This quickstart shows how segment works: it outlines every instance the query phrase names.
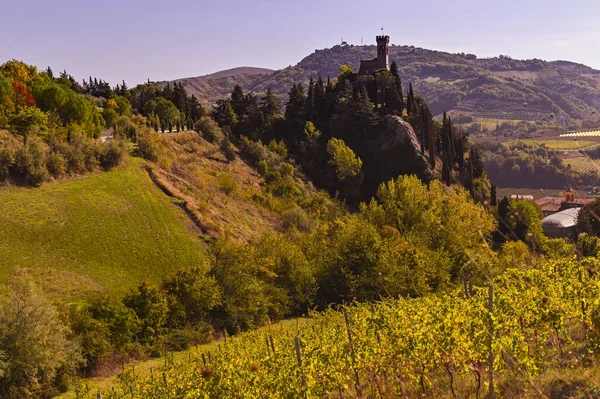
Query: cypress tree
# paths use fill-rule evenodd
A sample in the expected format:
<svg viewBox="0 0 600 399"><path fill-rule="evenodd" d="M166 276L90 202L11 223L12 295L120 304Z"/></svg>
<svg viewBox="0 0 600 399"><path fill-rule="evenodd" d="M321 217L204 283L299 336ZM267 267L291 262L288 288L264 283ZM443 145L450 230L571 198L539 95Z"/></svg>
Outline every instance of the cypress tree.
<svg viewBox="0 0 600 399"><path fill-rule="evenodd" d="M426 148L429 152L430 135L430 131L431 127L430 126L429 111L428 107L424 101L421 107L421 118L422 134L421 151L424 156L425 150Z"/></svg>
<svg viewBox="0 0 600 399"><path fill-rule="evenodd" d="M390 71L393 76L397 78L399 78L399 72L397 63L394 61L393 61L390 67Z"/></svg>
<svg viewBox="0 0 600 399"><path fill-rule="evenodd" d="M315 85L313 80L311 76L309 83L307 96L306 101L306 119L310 121L314 121L315 115Z"/></svg>
<svg viewBox="0 0 600 399"><path fill-rule="evenodd" d="M497 204L497 187L495 183L493 183L491 184L490 195L490 205L492 206L496 206Z"/></svg>
<svg viewBox="0 0 600 399"><path fill-rule="evenodd" d="M449 186L451 183L451 155L449 150L450 146L449 139L449 118L448 120L445 110L443 116L442 139L442 158L443 162L442 169L442 179L445 184Z"/></svg>
<svg viewBox="0 0 600 399"><path fill-rule="evenodd" d="M323 80L320 75L315 85L314 90L314 99L315 115L315 119L319 122L326 120L328 113L327 106L327 102L325 90L325 85Z"/></svg>

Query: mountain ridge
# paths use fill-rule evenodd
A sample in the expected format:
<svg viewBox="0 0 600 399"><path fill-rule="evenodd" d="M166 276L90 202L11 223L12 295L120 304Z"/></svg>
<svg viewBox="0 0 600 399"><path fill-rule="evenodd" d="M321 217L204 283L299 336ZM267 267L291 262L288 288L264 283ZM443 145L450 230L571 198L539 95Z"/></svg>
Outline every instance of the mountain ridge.
<svg viewBox="0 0 600 399"><path fill-rule="evenodd" d="M504 56L480 58L473 54L453 53L402 45L390 45L390 62L397 62L405 90L411 81L416 93L420 93L430 105L435 115L444 111L468 116L506 120L553 121L558 125L571 128L596 126L600 124L600 71L583 64L564 60L548 61L537 59L519 60ZM235 85L239 84L244 90L259 94L271 87L281 99L285 99L291 85L298 82L307 83L311 77L315 80L319 75L324 78L336 76L341 65L350 65L357 71L361 59L370 59L376 54L376 46L337 45L331 48L317 50L293 66L267 73L250 74L244 73L216 73L212 77L185 78L176 80L184 83L187 91L210 104L227 97Z"/></svg>

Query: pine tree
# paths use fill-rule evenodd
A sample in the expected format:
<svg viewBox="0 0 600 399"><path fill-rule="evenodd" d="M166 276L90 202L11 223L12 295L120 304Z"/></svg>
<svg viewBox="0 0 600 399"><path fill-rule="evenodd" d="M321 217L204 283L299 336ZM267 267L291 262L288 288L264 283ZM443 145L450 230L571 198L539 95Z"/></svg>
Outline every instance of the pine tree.
<svg viewBox="0 0 600 399"><path fill-rule="evenodd" d="M231 98L230 102L234 112L241 118L244 115L246 115L246 106L245 97L242 89L240 85L236 85L233 90L231 94Z"/></svg>
<svg viewBox="0 0 600 399"><path fill-rule="evenodd" d="M300 83L294 83L288 94L288 101L286 104L285 116L288 121L295 121L302 120L302 127L305 123L306 113L306 96L303 85Z"/></svg>
<svg viewBox="0 0 600 399"><path fill-rule="evenodd" d="M216 122L222 127L227 126L231 127L235 126L238 122L238 116L234 111L230 101L222 100L218 100L213 112L213 116Z"/></svg>
<svg viewBox="0 0 600 399"><path fill-rule="evenodd" d="M48 66L46 71L49 78L53 79L54 77L53 71L52 70L50 66Z"/></svg>
<svg viewBox="0 0 600 399"><path fill-rule="evenodd" d="M279 100L275 95L272 89L269 87L265 95L262 100L262 103L260 107L261 111L266 122L268 123L274 118L281 114L281 106Z"/></svg>
<svg viewBox="0 0 600 399"><path fill-rule="evenodd" d="M128 87L124 80L122 80L121 91L120 95L126 97L128 97L129 88Z"/></svg>
<svg viewBox="0 0 600 399"><path fill-rule="evenodd" d="M194 122L201 118L205 114L205 110L204 109L195 95L192 95L189 101L189 118L190 118L192 122Z"/></svg>

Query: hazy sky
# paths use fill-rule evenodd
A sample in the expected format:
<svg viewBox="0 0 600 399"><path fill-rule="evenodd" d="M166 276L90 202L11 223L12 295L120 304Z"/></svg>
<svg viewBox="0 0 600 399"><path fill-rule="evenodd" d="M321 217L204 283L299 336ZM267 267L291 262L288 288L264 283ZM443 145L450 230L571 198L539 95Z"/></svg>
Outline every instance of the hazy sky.
<svg viewBox="0 0 600 399"><path fill-rule="evenodd" d="M56 71L65 69L78 79L91 75L116 83L123 79L131 86L147 79L162 80L201 75L238 66L253 66L277 69L296 63L314 50L338 45L342 37L349 43L360 44L362 36L366 45L373 43L382 26L395 44L403 44L454 52L468 52L483 56L503 54L518 58L568 59L600 69L600 0L419 0L396 1L340 0L299 1L287 0L101 0L0 0L0 63L15 58L44 68L49 65Z"/></svg>

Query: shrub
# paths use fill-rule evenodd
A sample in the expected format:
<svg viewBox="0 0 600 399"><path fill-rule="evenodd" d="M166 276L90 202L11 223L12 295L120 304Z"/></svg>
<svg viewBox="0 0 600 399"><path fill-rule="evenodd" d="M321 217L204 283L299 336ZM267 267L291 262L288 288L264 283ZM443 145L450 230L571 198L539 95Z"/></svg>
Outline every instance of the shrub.
<svg viewBox="0 0 600 399"><path fill-rule="evenodd" d="M67 161L63 154L59 153L60 152L51 151L48 157L47 164L48 171L55 177L60 177L64 175L67 171L68 165Z"/></svg>
<svg viewBox="0 0 600 399"><path fill-rule="evenodd" d="M17 151L15 159L15 171L26 183L37 186L48 180L49 176L48 170L46 166L47 148L37 136L32 136L27 140L26 144Z"/></svg>
<svg viewBox="0 0 600 399"><path fill-rule="evenodd" d="M277 168L281 164L282 160L281 156L270 150L260 142L255 142L250 140L246 137L242 137L240 145L240 149L254 161L252 162L256 165L261 161L265 161L270 168Z"/></svg>
<svg viewBox="0 0 600 399"><path fill-rule="evenodd" d="M195 325L203 322L207 319L210 312L220 303L221 295L219 288L214 278L208 275L207 271L197 267L189 270L181 270L174 276L164 281L162 287L170 297L170 305L169 326L173 328L182 327L189 325Z"/></svg>
<svg viewBox="0 0 600 399"><path fill-rule="evenodd" d="M219 145L223 141L224 135L221 129L217 123L210 117L205 116L201 118L195 123L194 128L197 132L202 134L205 139L210 142Z"/></svg>
<svg viewBox="0 0 600 399"><path fill-rule="evenodd" d="M222 191L226 194L229 195L231 194L237 190L237 184L235 180L232 175L226 172L223 172L219 177L219 186Z"/></svg>
<svg viewBox="0 0 600 399"><path fill-rule="evenodd" d="M15 164L17 152L22 145L22 143L16 139L13 135L7 132L0 132L0 180L3 180L7 178Z"/></svg>
<svg viewBox="0 0 600 399"><path fill-rule="evenodd" d="M85 360L85 369L91 371L98 367L108 358L112 351L112 346L110 338L110 330L108 324L104 321L94 319L88 308L76 306L72 306L67 313L67 319L73 334L80 343L82 354Z"/></svg>
<svg viewBox="0 0 600 399"><path fill-rule="evenodd" d="M67 160L68 164L68 169L70 173L82 173L88 171L92 171L99 166L96 149L96 144L94 140L84 135L78 131L73 131L68 134L68 144L60 148Z"/></svg>
<svg viewBox="0 0 600 399"><path fill-rule="evenodd" d="M287 231L295 229L299 231L304 233L308 233L312 231L316 226L316 220L312 217L305 211L299 208L296 208L283 214L282 221L283 219L283 227L285 231Z"/></svg>
<svg viewBox="0 0 600 399"><path fill-rule="evenodd" d="M103 143L100 154L100 163L104 168L109 169L120 165L124 163L128 157L129 151L129 145L127 141L119 139L113 139L107 143Z"/></svg>
<svg viewBox="0 0 600 399"><path fill-rule="evenodd" d="M269 167L266 161L264 160L262 160L258 162L257 168L257 172L262 176L266 176L269 170Z"/></svg>
<svg viewBox="0 0 600 399"><path fill-rule="evenodd" d="M159 134L155 132L148 128L143 129L139 132L137 137L138 141L139 150L142 157L151 161L159 161L164 155L165 151L163 146L160 140Z"/></svg>
<svg viewBox="0 0 600 399"><path fill-rule="evenodd" d="M69 340L69 329L60 319L57 309L46 299L32 281L22 275L19 275L12 280L4 297L0 297L0 351L5 353L6 363L0 366L0 398L54 397L53 383L59 372L73 372L83 360L78 345Z"/></svg>
<svg viewBox="0 0 600 399"><path fill-rule="evenodd" d="M228 162L229 161L230 162L236 159L236 155L235 150L230 140L226 138L221 142L220 150L225 156Z"/></svg>
<svg viewBox="0 0 600 399"><path fill-rule="evenodd" d="M131 347L132 338L140 331L140 323L134 311L124 306L122 303L114 302L107 298L100 298L93 301L90 305L88 309L94 319L102 321L106 323L110 332L110 340L113 346L118 350L122 352L128 351Z"/></svg>
<svg viewBox="0 0 600 399"><path fill-rule="evenodd" d="M273 140L268 144L268 149L279 155L282 159L286 158L288 154L288 150L283 140L279 141Z"/></svg>
<svg viewBox="0 0 600 399"><path fill-rule="evenodd" d="M212 327L206 323L200 323L200 324L182 329L170 331L165 338L165 344L169 351L181 351L186 350L192 346L203 344L210 342L212 331Z"/></svg>
<svg viewBox="0 0 600 399"><path fill-rule="evenodd" d="M283 177L293 177L294 175L294 170L295 172L294 166L289 163L285 162L283 162L280 167L280 172Z"/></svg>
<svg viewBox="0 0 600 399"><path fill-rule="evenodd" d="M164 294L159 288L151 286L148 282L142 282L138 287L126 296L123 300L123 304L128 308L133 310L140 321L141 327L138 333L139 340L143 343L152 343L161 332L167 321L168 309L167 301Z"/></svg>
<svg viewBox="0 0 600 399"><path fill-rule="evenodd" d="M577 249L580 255L584 257L598 257L600 254L600 239L595 236L591 236L586 233L582 233L578 236L577 243Z"/></svg>

